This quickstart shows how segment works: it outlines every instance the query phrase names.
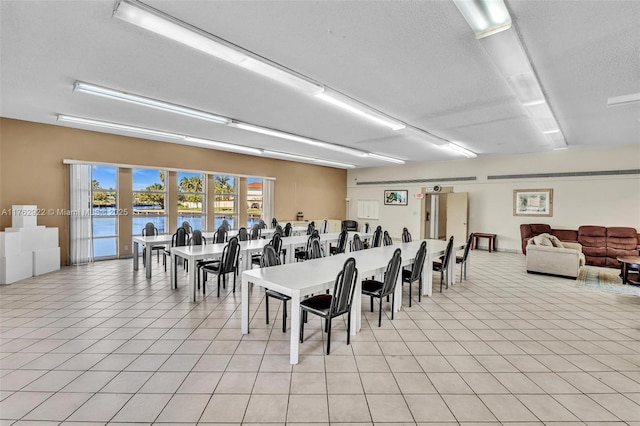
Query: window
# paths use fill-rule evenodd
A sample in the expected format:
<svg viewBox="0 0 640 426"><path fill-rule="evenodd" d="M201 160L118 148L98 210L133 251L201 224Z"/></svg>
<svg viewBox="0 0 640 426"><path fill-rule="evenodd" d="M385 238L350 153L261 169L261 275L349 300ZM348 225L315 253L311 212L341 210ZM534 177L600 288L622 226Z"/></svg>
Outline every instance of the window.
<svg viewBox="0 0 640 426"><path fill-rule="evenodd" d="M99 259L112 258L117 256L118 225L117 206L117 168L110 166L100 166L96 165L91 167L91 193L92 207L91 211L93 240L92 241L93 255L95 259Z"/></svg>
<svg viewBox="0 0 640 426"><path fill-rule="evenodd" d="M193 229L205 230L206 226L205 195L205 176L197 173L177 172L178 185L177 206L177 227L181 226L184 221L188 221Z"/></svg>
<svg viewBox="0 0 640 426"><path fill-rule="evenodd" d="M166 233L166 225L167 211L165 206L166 194L166 189L165 180L167 175L166 171L154 169L133 169L133 214L132 233L135 235L140 235L146 223L151 222L155 225L159 233Z"/></svg>
<svg viewBox="0 0 640 426"><path fill-rule="evenodd" d="M226 219L230 225L232 229L236 229L238 221L237 196L237 183L238 179L234 176L214 175L215 193L215 199L213 203L214 211L214 225L216 229L221 225L223 220Z"/></svg>
<svg viewBox="0 0 640 426"><path fill-rule="evenodd" d="M263 218L263 181L259 178L247 178L247 227L250 227L254 224L259 222L259 220Z"/></svg>

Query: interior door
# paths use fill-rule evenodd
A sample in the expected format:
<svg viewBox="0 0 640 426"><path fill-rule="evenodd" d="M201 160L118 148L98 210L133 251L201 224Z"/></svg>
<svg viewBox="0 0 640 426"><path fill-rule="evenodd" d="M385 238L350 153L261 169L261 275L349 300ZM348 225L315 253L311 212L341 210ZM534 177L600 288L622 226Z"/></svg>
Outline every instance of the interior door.
<svg viewBox="0 0 640 426"><path fill-rule="evenodd" d="M462 192L460 193L448 193L446 199L447 210L446 231L447 236L453 235L455 241L466 241L468 231L467 227L468 213L468 192Z"/></svg>

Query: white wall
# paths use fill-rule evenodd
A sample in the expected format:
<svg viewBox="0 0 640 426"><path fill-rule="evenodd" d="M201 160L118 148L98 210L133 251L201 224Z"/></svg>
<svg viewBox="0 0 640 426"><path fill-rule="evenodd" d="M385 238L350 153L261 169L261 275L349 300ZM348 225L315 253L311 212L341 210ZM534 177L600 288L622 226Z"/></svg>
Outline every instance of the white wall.
<svg viewBox="0 0 640 426"><path fill-rule="evenodd" d="M407 227L414 237L420 235L420 201L413 196L421 191L422 187L433 186L434 183L383 185L355 185L359 181L371 181L472 176L477 176L477 181L447 182L445 178L437 183L446 186L453 186L455 192L469 192L469 232L483 232L498 234L497 246L499 250L520 251L519 225L523 223L549 223L553 228L576 229L582 225L625 226L640 229L640 175L514 179L504 180L488 180L487 175L577 172L640 169L640 144L605 149L574 149L532 154L486 157L469 159L350 170L347 179L347 197L351 199L349 218L361 221L357 217L357 200L380 200L380 220L368 220L373 227L380 225L394 237L399 239L403 227ZM553 202L553 217L513 217L513 189L550 188L554 189ZM409 189L409 206L384 206L382 193L386 189Z"/></svg>

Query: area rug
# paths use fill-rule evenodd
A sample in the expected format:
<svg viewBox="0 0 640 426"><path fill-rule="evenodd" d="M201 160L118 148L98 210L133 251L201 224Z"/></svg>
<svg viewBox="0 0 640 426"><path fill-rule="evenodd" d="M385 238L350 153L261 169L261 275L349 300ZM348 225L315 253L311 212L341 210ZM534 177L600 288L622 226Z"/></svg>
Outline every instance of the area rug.
<svg viewBox="0 0 640 426"><path fill-rule="evenodd" d="M628 285L622 284L622 280L619 275L621 270L609 268L590 266L585 266L580 269L579 275L576 280L576 286L580 287L584 287L621 294L640 296L640 286Z"/></svg>

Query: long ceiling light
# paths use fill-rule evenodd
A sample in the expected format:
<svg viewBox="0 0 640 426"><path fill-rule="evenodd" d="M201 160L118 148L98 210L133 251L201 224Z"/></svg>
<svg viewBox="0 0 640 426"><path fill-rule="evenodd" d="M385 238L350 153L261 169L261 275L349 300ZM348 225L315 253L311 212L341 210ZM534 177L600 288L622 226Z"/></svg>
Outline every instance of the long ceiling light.
<svg viewBox="0 0 640 426"><path fill-rule="evenodd" d="M403 160L391 157L373 153L368 153L367 155L368 157L377 159L394 163L399 164L405 164L405 161Z"/></svg>
<svg viewBox="0 0 640 426"><path fill-rule="evenodd" d="M77 92L89 94L127 102L134 104L161 110L195 118L214 122L220 124L227 124L231 121L228 118L215 115L210 113L179 105L137 95L116 90L83 82L76 81L73 90Z"/></svg>
<svg viewBox="0 0 640 426"><path fill-rule="evenodd" d="M613 97L609 97L607 100L607 107L625 105L636 103L640 102L640 93L631 94Z"/></svg>
<svg viewBox="0 0 640 426"><path fill-rule="evenodd" d="M404 123L387 116L369 107L343 95L331 91L325 90L326 91L315 94L314 97L369 120L390 128L395 131L407 127Z"/></svg>
<svg viewBox="0 0 640 426"><path fill-rule="evenodd" d="M134 126L132 126L116 123L71 116L63 114L58 114L57 120L63 122L67 122L105 128L130 132L140 134L144 134L152 136L162 137L174 139L184 139L183 135Z"/></svg>
<svg viewBox="0 0 640 426"><path fill-rule="evenodd" d="M262 150L256 148L243 146L232 144L216 141L194 137L189 136L185 136L184 139L186 142L190 142L207 146L215 147L227 150L231 150L241 152L257 155L261 155Z"/></svg>
<svg viewBox="0 0 640 426"><path fill-rule="evenodd" d="M286 85L322 100L381 125L397 130L405 128L405 124L370 107L326 88L322 85L302 75L269 60L258 56L244 49L136 0L118 0L115 5L113 16L127 22L201 51L215 57Z"/></svg>
<svg viewBox="0 0 640 426"><path fill-rule="evenodd" d="M473 158L477 157L477 154L471 151L456 144L452 143L447 144L439 146L453 152L464 155L468 158Z"/></svg>
<svg viewBox="0 0 640 426"><path fill-rule="evenodd" d="M453 0L455 4L473 30L478 39L503 31L511 27L512 22L503 0Z"/></svg>
<svg viewBox="0 0 640 426"><path fill-rule="evenodd" d="M515 29L512 25L510 16L503 0L453 0L453 1L467 21L482 45L520 102L527 111L548 141L556 148L566 146L566 142L545 97L537 77Z"/></svg>
<svg viewBox="0 0 640 426"><path fill-rule="evenodd" d="M279 152L268 150L264 150L261 152L265 155L272 156L280 158L292 159L297 161L310 162L326 165L329 165L344 168L355 168L356 166L352 164L338 162L310 157L291 154Z"/></svg>

